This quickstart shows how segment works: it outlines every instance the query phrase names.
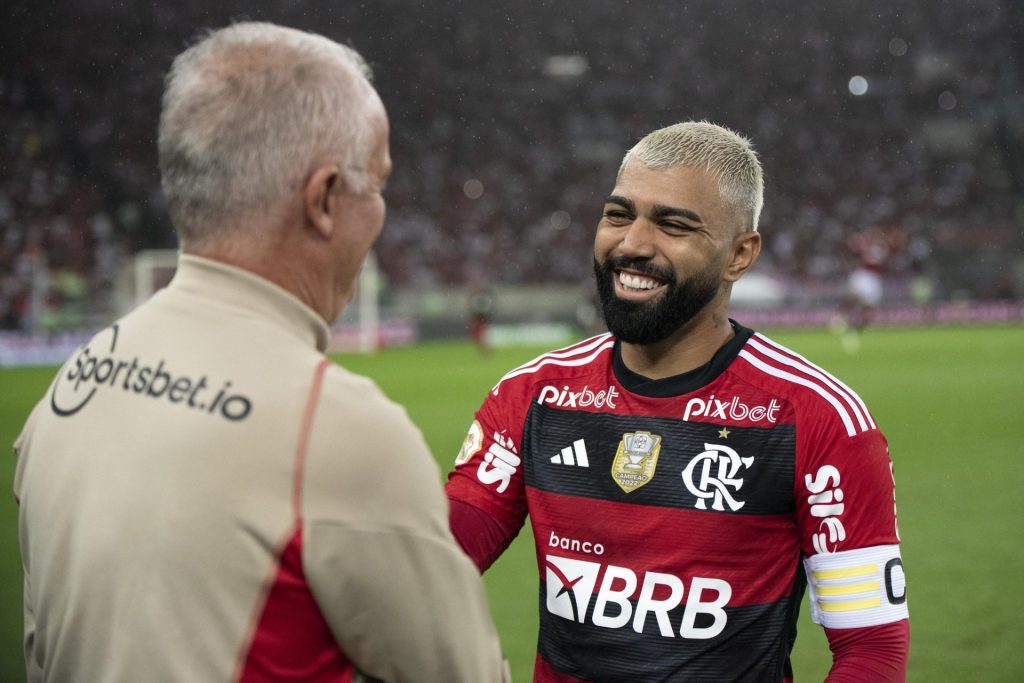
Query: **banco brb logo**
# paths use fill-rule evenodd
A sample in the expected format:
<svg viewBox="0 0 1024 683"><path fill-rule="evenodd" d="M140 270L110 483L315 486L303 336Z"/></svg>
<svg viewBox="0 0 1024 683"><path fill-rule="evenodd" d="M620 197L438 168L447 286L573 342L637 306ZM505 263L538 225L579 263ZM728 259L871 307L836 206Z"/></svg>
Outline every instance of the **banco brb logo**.
<svg viewBox="0 0 1024 683"><path fill-rule="evenodd" d="M692 576L688 586L676 575L652 571L638 573L626 567L546 555L546 606L549 613L576 623L589 622L598 627L615 629L630 626L637 633L652 632L654 626L660 636L670 638L679 636L690 639L710 639L721 634L727 625L728 617L725 608L732 596L732 586L725 580Z"/></svg>
<svg viewBox="0 0 1024 683"><path fill-rule="evenodd" d="M696 508L703 510L707 509L706 500L712 500L712 510L724 511L723 501L734 512L745 506L745 501L737 501L732 492L742 489L743 479L737 476L742 468L749 468L755 459L751 456L742 457L732 448L722 445L705 443L705 451L693 458L682 473L683 481L690 493L697 497Z"/></svg>

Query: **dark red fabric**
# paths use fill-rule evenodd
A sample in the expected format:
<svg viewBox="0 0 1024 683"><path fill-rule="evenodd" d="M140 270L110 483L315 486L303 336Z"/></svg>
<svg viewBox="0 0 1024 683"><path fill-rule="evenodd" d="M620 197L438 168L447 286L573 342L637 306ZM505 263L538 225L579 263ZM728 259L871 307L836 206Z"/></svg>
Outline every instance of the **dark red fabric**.
<svg viewBox="0 0 1024 683"><path fill-rule="evenodd" d="M587 683L584 681L561 673L557 671L538 655L535 660L534 679L534 683Z"/></svg>
<svg viewBox="0 0 1024 683"><path fill-rule="evenodd" d="M302 567L302 538L300 529L292 537L281 554L278 571L269 592L246 656L238 683L267 683L297 681L305 683L351 683L354 669L337 644L317 605L306 581Z"/></svg>
<svg viewBox="0 0 1024 683"><path fill-rule="evenodd" d="M474 562L481 572L485 571L509 545L517 534L519 530L509 530L498 522L490 515L467 503L449 498L450 511L449 522L452 533L463 550Z"/></svg>
<svg viewBox="0 0 1024 683"><path fill-rule="evenodd" d="M900 621L884 625L852 629L825 629L833 655L833 665L825 683L861 683L866 680L875 683L903 683L906 679L907 657L909 649L910 634L909 621L905 619Z"/></svg>

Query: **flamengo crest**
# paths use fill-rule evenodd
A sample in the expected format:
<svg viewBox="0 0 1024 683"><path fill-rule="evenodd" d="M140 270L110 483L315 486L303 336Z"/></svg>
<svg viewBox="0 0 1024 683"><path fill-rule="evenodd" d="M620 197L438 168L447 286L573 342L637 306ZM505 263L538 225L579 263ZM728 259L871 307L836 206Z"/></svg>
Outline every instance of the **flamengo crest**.
<svg viewBox="0 0 1024 683"><path fill-rule="evenodd" d="M624 434L618 448L612 464L611 474L615 482L625 493L629 493L646 484L653 478L659 455L662 436L643 431Z"/></svg>
<svg viewBox="0 0 1024 683"><path fill-rule="evenodd" d="M682 473L683 481L690 493L697 496L696 507L702 510L707 510L706 500L712 500L712 510L724 511L723 501L727 504L732 511L737 511L745 505L745 501L737 501L733 496L732 491L738 492L743 484L743 479L737 476L742 469L750 467L755 459L751 456L742 457L733 449L723 445L704 443L706 450L693 458Z"/></svg>

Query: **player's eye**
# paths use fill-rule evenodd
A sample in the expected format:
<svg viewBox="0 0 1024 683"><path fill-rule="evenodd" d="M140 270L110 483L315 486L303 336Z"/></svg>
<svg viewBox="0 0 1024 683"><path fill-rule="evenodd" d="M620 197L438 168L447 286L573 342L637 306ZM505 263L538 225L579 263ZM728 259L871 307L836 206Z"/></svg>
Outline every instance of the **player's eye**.
<svg viewBox="0 0 1024 683"><path fill-rule="evenodd" d="M607 219L614 221L623 221L630 220L631 216L627 212L620 210L606 210L603 215Z"/></svg>

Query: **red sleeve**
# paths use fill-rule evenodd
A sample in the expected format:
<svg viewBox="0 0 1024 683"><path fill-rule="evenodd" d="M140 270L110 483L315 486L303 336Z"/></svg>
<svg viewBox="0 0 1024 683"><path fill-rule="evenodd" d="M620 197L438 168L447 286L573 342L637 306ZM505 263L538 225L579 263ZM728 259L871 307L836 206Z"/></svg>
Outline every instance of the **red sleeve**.
<svg viewBox="0 0 1024 683"><path fill-rule="evenodd" d="M451 530L458 543L474 562L482 574L503 553L518 534L518 528L510 528L503 525L490 515L467 503L449 498Z"/></svg>
<svg viewBox="0 0 1024 683"><path fill-rule="evenodd" d="M856 629L825 629L833 656L833 664L825 683L861 683L866 680L875 683L902 683L906 681L906 670L910 636L909 621L905 619L893 623Z"/></svg>
<svg viewBox="0 0 1024 683"><path fill-rule="evenodd" d="M829 554L852 549L899 543L895 511L894 481L886 439L877 429L851 437L833 427L814 430L824 432L819 438L801 444L803 457L798 459L796 486L798 525L803 555Z"/></svg>
<svg viewBox="0 0 1024 683"><path fill-rule="evenodd" d="M523 469L522 435L526 412L530 404L529 388L508 381L502 386L500 395L490 392L469 429L445 488L449 500L451 531L465 551L483 571L505 550L518 533L526 518L527 508Z"/></svg>
<svg viewBox="0 0 1024 683"><path fill-rule="evenodd" d="M808 429L797 471L797 517L802 543L812 619L824 627L833 655L833 665L826 680L830 683L877 682L905 682L910 633L906 597L906 578L900 553L895 504L895 480L885 437L873 426L852 435L834 421L820 420Z"/></svg>

